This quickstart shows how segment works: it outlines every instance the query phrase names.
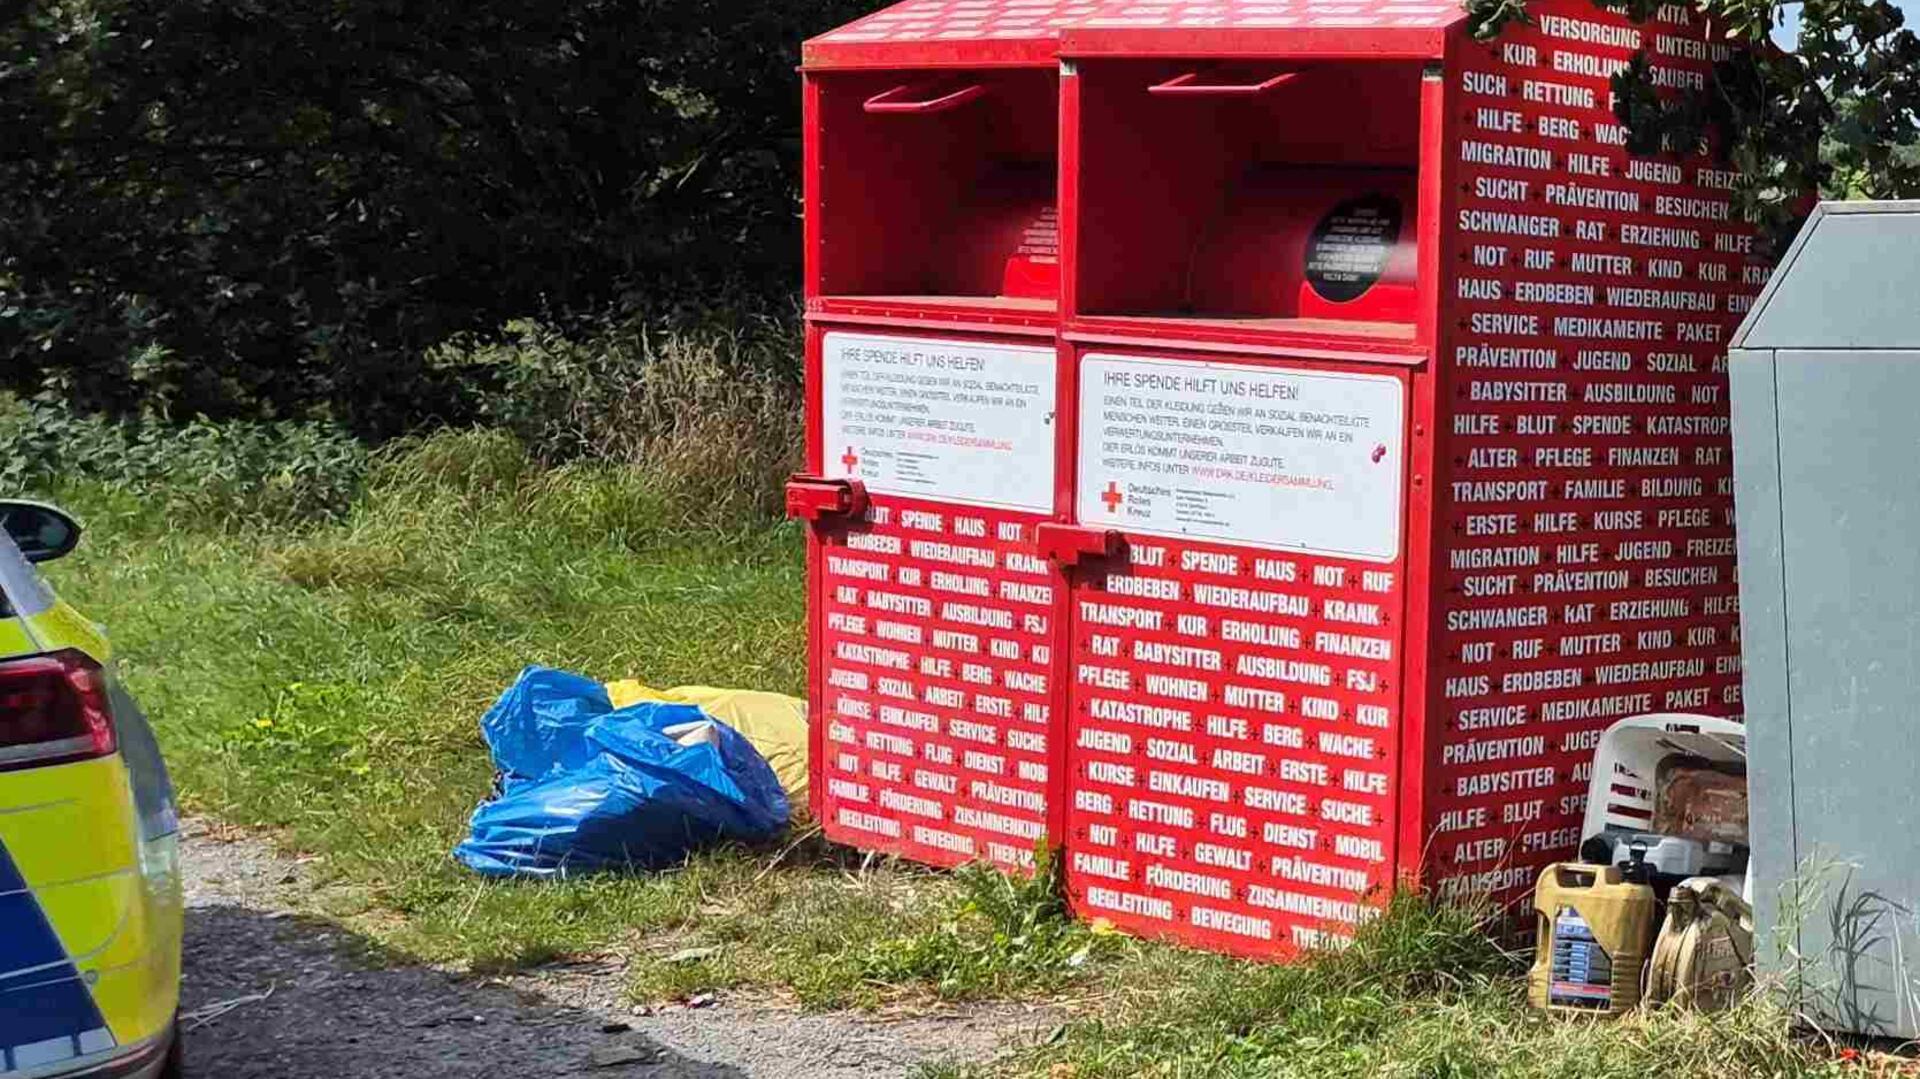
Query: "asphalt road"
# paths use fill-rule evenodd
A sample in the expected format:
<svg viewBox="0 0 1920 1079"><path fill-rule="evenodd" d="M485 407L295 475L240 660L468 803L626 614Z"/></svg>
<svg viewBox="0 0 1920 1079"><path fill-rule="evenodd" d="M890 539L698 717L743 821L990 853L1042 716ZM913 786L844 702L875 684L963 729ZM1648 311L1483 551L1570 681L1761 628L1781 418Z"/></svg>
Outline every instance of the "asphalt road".
<svg viewBox="0 0 1920 1079"><path fill-rule="evenodd" d="M749 998L722 997L706 1007L671 1006L640 1015L622 999L618 962L600 968L563 966L505 978L468 976L396 961L337 925L303 913L301 869L256 839L218 839L202 824L190 822L183 847L188 901L184 1001L189 1073L195 1079L430 1079L583 1076L821 1079L910 1075L923 1062L989 1059L1050 1025L1045 1013L1015 1008L982 1009L890 1021L854 1014L804 1014Z"/></svg>

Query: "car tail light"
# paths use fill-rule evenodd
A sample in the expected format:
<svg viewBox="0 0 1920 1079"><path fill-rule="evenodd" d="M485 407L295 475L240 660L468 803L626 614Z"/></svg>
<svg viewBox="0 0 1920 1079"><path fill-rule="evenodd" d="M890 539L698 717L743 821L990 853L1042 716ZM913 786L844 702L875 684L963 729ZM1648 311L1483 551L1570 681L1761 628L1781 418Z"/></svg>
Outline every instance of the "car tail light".
<svg viewBox="0 0 1920 1079"><path fill-rule="evenodd" d="M104 669L95 660L78 650L65 650L0 663L0 771L107 756L116 751L116 742Z"/></svg>

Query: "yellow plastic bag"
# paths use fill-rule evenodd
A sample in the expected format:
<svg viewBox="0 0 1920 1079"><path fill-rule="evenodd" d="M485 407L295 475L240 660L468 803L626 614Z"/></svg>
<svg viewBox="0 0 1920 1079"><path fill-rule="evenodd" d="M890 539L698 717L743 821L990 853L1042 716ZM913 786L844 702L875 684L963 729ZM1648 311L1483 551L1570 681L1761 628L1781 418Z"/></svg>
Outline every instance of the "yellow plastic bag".
<svg viewBox="0 0 1920 1079"><path fill-rule="evenodd" d="M788 794L795 815L804 813L808 804L809 780L807 705L803 700L771 692L700 686L685 686L664 690L654 689L637 680L629 679L607 683L607 689L615 709L647 700L694 705L741 733L766 760Z"/></svg>

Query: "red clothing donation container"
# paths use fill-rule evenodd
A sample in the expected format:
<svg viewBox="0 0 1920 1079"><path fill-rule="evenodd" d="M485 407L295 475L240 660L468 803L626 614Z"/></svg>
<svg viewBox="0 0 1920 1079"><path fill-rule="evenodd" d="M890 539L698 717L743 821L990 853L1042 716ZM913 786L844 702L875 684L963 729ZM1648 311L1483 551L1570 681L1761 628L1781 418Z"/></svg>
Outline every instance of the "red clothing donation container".
<svg viewBox="0 0 1920 1079"><path fill-rule="evenodd" d="M1472 41L1452 1L1124 3L1109 0L912 0L810 42L806 50L809 469L788 491L792 512L809 518L815 813L834 840L938 863L1029 865L1037 839L1063 850L1074 909L1135 932L1258 957L1344 940L1397 878L1454 893L1524 889L1539 865L1573 856L1597 734L1621 715L1660 710L1738 714L1739 668L1723 341L1765 279L1725 192L1731 178L1701 155L1628 156L1607 78L1643 48L1662 86L1700 86L1722 46L1680 7L1638 26L1582 0L1544 0L1491 46Z"/></svg>

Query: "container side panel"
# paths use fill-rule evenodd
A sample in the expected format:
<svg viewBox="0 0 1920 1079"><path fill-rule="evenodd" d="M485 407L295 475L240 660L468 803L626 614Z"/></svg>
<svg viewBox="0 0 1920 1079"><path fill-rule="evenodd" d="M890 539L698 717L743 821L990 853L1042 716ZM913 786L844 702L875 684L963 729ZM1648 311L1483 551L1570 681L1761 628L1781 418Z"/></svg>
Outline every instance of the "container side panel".
<svg viewBox="0 0 1920 1079"><path fill-rule="evenodd" d="M1771 943L1778 938L1797 944L1793 926L1780 918L1781 886L1794 877L1798 864L1794 838L1788 666L1778 420L1774 355L1771 350L1734 350L1729 359L1741 604L1743 690L1747 724L1754 909L1760 961L1768 962L1781 957Z"/></svg>
<svg viewBox="0 0 1920 1079"><path fill-rule="evenodd" d="M821 113L821 86L810 75L802 75L802 144L803 256L802 290L805 300L811 300L821 293L822 257L821 235L823 216L822 198Z"/></svg>
<svg viewBox="0 0 1920 1079"><path fill-rule="evenodd" d="M1066 591L1057 571L1035 554L1035 525L1050 518L1054 500L1056 362L1054 349L984 340L940 339L832 331L819 335L820 441L823 475L862 481L872 502L860 519L820 531L813 553L819 631L814 643L814 727L823 732L813 766L823 825L830 839L943 865L985 860L1009 868L1031 868L1036 845L1048 836L1054 741L1054 642Z"/></svg>
<svg viewBox="0 0 1920 1079"><path fill-rule="evenodd" d="M820 647L823 639L822 575L825 567L822 529L808 528L806 535L806 628L808 659L806 693L814 714L825 699ZM823 328L810 322L805 329L805 404L806 444L804 449L806 474L817 476L822 471L820 365ZM809 776L809 813L816 820L826 819L819 762L825 759L824 729L819 723L811 723L808 730Z"/></svg>
<svg viewBox="0 0 1920 1079"><path fill-rule="evenodd" d="M1799 943L1809 963L1802 1002L1833 1026L1878 1036L1908 1038L1920 1032L1920 973L1912 964L1920 945L1914 914L1920 895L1920 788L1913 783L1914 700L1920 695L1920 562L1914 558L1914 536L1920 533L1920 476L1911 465L1920 446L1910 404L1920 397L1920 352L1782 351L1775 354L1778 381L1780 525L1784 574L1793 801L1800 886Z"/></svg>
<svg viewBox="0 0 1920 1079"><path fill-rule="evenodd" d="M1429 873L1444 894L1487 890L1508 894L1531 885L1539 865L1573 857L1583 816L1593 747L1604 728L1622 716L1657 711L1740 714L1739 651L1724 345L1765 276L1750 264L1751 232L1732 212L1728 177L1703 157L1632 158L1610 107L1609 76L1644 47L1662 85L1701 87L1725 46L1675 5L1640 26L1588 4L1558 1L1535 6L1536 25L1509 27L1492 46L1465 46L1449 76L1459 128L1445 319L1439 361L1451 367L1444 457L1449 473L1435 527L1443 542L1431 718L1438 746L1427 839Z"/></svg>
<svg viewBox="0 0 1920 1079"><path fill-rule="evenodd" d="M1072 578L1067 889L1076 910L1135 932L1237 954L1273 957L1346 938L1374 910L1366 894L1392 882L1401 660L1408 375L1305 365L1211 362L1187 357L1089 353L1078 361L1077 523L1125 533L1125 557L1081 567Z"/></svg>
<svg viewBox="0 0 1920 1079"><path fill-rule="evenodd" d="M1411 376L1411 403L1406 580L1406 614L1403 712L1396 758L1400 763L1396 834L1396 876L1401 882L1417 883L1421 872L1429 773L1438 742L1429 717L1436 702L1426 688L1430 683L1433 657L1434 557L1446 547L1434 534L1433 513L1445 463L1437 436L1437 405L1446 399L1446 366L1428 362ZM1421 100L1420 245L1418 336L1430 350L1439 332L1440 288L1450 280L1440 269L1451 256L1452 230L1442 226L1452 206L1448 149L1456 122L1450 121L1446 76L1450 64L1441 61L1423 71ZM1449 49L1457 51L1460 42L1450 36Z"/></svg>

